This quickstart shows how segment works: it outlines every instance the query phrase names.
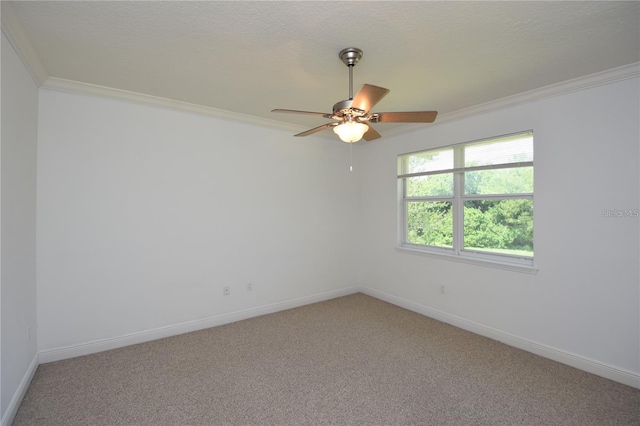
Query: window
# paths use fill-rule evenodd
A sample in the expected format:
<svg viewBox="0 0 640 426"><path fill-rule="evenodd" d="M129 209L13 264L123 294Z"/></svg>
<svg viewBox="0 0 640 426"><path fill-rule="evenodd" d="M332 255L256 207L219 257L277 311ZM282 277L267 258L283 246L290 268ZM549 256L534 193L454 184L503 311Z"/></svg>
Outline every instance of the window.
<svg viewBox="0 0 640 426"><path fill-rule="evenodd" d="M533 132L520 133L398 156L399 223L399 241L401 248L436 254L455 256L459 258L519 265L533 265L533 172Z"/></svg>

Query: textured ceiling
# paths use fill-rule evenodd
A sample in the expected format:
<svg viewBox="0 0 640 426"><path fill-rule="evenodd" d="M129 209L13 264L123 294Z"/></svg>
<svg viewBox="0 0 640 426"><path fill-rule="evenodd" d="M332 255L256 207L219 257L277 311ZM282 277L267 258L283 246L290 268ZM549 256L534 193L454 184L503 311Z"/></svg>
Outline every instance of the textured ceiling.
<svg viewBox="0 0 640 426"><path fill-rule="evenodd" d="M534 2L435 1L415 2L308 2L83 1L27 1L10 3L48 76L176 100L247 115L312 127L326 122L323 118L270 113L274 107L329 112L335 102L348 98L348 70L338 57L339 50L352 46L361 48L365 54L354 70L354 92L366 82L392 89L374 111L436 110L444 114L530 90L640 61L640 2L584 1ZM395 125L381 123L375 127L381 132Z"/></svg>

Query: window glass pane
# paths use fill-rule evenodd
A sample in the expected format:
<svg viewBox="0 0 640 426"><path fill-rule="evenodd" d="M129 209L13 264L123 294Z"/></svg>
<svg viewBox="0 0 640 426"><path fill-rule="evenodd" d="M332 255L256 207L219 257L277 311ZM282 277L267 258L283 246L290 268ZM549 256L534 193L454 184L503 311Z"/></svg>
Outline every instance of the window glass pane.
<svg viewBox="0 0 640 426"><path fill-rule="evenodd" d="M414 244L428 245L451 248L453 243L453 224L452 203L443 201L431 202L419 201L421 202L407 202L407 243Z"/></svg>
<svg viewBox="0 0 640 426"><path fill-rule="evenodd" d="M407 197L444 196L453 196L453 174L449 173L444 174L439 174L406 178Z"/></svg>
<svg viewBox="0 0 640 426"><path fill-rule="evenodd" d="M465 194L504 194L533 193L533 167L519 167L516 168L485 170L465 172Z"/></svg>
<svg viewBox="0 0 640 426"><path fill-rule="evenodd" d="M465 146L464 151L465 167L505 164L517 162L524 162L533 161L533 138L531 134L520 135L512 136L501 139L481 142Z"/></svg>
<svg viewBox="0 0 640 426"><path fill-rule="evenodd" d="M469 250L488 251L496 253L533 257L533 201L529 199L510 199L506 200L476 200L464 202L464 249Z"/></svg>
<svg viewBox="0 0 640 426"><path fill-rule="evenodd" d="M454 164L454 156L452 147L450 148L441 150L410 154L405 157L404 165L405 169L400 171L401 174L407 174L414 173L435 171L452 169Z"/></svg>

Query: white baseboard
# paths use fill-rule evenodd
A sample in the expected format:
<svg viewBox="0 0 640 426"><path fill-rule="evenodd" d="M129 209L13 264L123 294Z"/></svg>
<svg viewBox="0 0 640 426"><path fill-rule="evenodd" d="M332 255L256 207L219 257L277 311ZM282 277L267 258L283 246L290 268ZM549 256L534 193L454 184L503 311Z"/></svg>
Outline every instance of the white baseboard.
<svg viewBox="0 0 640 426"><path fill-rule="evenodd" d="M381 291L363 286L359 286L359 291L370 296L390 303L412 311L488 338L499 341L506 344L596 375L636 388L640 388L640 375L579 356L551 347L515 336L469 320L434 309Z"/></svg>
<svg viewBox="0 0 640 426"><path fill-rule="evenodd" d="M30 385L39 364L39 358L38 354L35 354L16 390L8 405L6 410L0 421L0 426L6 426L11 425L17 413L21 403Z"/></svg>
<svg viewBox="0 0 640 426"><path fill-rule="evenodd" d="M118 348L150 341L213 327L306 305L356 293L360 291L358 287L351 287L285 301L220 315L144 331L106 339L102 339L80 344L39 351L39 362L43 364Z"/></svg>
<svg viewBox="0 0 640 426"><path fill-rule="evenodd" d="M118 348L190 332L226 324L319 302L360 292L398 306L506 344L614 381L640 389L640 375L509 334L457 316L453 315L365 286L355 286L290 300L197 320L107 339L103 339L76 345L40 351L32 361L0 422L0 426L9 426L13 420L39 364L57 361Z"/></svg>

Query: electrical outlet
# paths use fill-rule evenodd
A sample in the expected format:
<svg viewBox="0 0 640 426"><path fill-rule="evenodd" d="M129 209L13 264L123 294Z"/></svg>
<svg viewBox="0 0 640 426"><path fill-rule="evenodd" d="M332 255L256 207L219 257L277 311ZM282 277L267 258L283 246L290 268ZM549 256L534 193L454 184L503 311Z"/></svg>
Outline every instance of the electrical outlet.
<svg viewBox="0 0 640 426"><path fill-rule="evenodd" d="M445 287L446 286L442 285L440 287L440 293L442 294L446 294Z"/></svg>
<svg viewBox="0 0 640 426"><path fill-rule="evenodd" d="M252 291L253 289L252 283L247 283L246 286L247 291Z"/></svg>
<svg viewBox="0 0 640 426"><path fill-rule="evenodd" d="M224 288L223 286L223 295L226 296L230 295L230 288L229 286L225 286Z"/></svg>

